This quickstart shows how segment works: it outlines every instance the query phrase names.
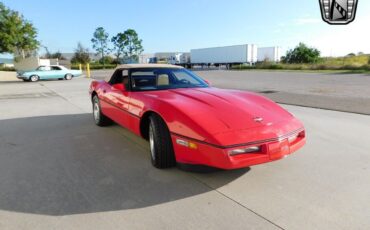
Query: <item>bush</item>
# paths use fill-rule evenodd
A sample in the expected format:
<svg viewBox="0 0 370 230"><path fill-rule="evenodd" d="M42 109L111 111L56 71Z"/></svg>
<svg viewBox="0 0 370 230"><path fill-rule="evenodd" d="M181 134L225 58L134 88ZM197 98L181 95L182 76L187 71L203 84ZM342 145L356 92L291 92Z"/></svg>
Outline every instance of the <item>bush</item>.
<svg viewBox="0 0 370 230"><path fill-rule="evenodd" d="M273 62L272 62L265 60L265 61L257 63L256 66L257 69L282 69L284 68L281 64Z"/></svg>
<svg viewBox="0 0 370 230"><path fill-rule="evenodd" d="M275 64L271 65L267 68L270 69L283 69L283 66L282 66L278 64Z"/></svg>
<svg viewBox="0 0 370 230"><path fill-rule="evenodd" d="M16 71L14 67L0 67L0 71Z"/></svg>
<svg viewBox="0 0 370 230"><path fill-rule="evenodd" d="M232 65L231 68L231 69L236 70L245 70L252 69L256 69L256 66L244 65L245 64L239 65L240 64L236 65Z"/></svg>
<svg viewBox="0 0 370 230"><path fill-rule="evenodd" d="M283 61L286 63L317 63L319 60L320 55L320 51L318 49L309 47L303 43L299 43L299 45L292 50L288 50L286 54L286 56L284 56Z"/></svg>
<svg viewBox="0 0 370 230"><path fill-rule="evenodd" d="M103 65L90 65L90 69L94 70L105 69L103 68L108 69L112 69L116 68L117 65L113 64L105 64L105 66Z"/></svg>
<svg viewBox="0 0 370 230"><path fill-rule="evenodd" d="M101 64L90 64L90 70L94 70L107 69L112 69L116 68L117 65L113 64L105 64L105 66ZM73 64L71 67L71 69L79 69L79 65ZM84 69L85 71L86 67L84 64L82 67L83 71Z"/></svg>

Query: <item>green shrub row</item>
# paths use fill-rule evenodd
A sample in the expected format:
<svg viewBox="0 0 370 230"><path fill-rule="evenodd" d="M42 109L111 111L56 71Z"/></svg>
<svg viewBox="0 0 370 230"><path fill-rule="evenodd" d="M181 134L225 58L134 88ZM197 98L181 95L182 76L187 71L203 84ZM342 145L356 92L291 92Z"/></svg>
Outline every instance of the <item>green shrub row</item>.
<svg viewBox="0 0 370 230"><path fill-rule="evenodd" d="M117 65L113 64L105 64L105 66L104 66L101 64L90 64L90 69L93 70L108 69L112 69L116 68ZM73 65L72 64L71 69L79 69L79 65ZM86 68L86 66L83 65L82 68L84 71Z"/></svg>
<svg viewBox="0 0 370 230"><path fill-rule="evenodd" d="M0 71L16 71L14 67L0 67Z"/></svg>

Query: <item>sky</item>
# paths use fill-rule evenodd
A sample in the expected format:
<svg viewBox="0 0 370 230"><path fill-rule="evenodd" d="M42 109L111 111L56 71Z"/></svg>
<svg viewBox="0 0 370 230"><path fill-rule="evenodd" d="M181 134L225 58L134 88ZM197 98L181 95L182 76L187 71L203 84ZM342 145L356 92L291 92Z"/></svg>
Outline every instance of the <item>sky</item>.
<svg viewBox="0 0 370 230"><path fill-rule="evenodd" d="M135 29L143 41L144 53L177 51L188 52L194 48L199 48L243 44L256 44L261 47L270 46L280 46L285 51L295 47L300 41L319 49L323 56L338 56L360 52L370 53L370 1L359 0L356 18L351 24L338 26L328 24L322 21L318 0L218 0L138 0L134 1L116 0L93 0L79 1L65 0L61 1L33 0L0 0L8 7L23 14L26 19L32 22L38 30L38 38L44 46L48 47L51 52L73 52L79 41L92 51L91 39L95 28L102 26L112 36L129 28ZM40 53L46 52L40 48Z"/></svg>

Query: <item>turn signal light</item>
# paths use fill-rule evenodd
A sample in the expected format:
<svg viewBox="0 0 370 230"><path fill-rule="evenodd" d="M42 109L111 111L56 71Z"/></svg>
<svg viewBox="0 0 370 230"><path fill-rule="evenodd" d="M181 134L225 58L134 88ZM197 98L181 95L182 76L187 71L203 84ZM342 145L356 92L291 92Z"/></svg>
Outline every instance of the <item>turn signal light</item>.
<svg viewBox="0 0 370 230"><path fill-rule="evenodd" d="M183 146L187 147L191 149L195 149L199 148L196 146L198 145L192 142L187 141L182 139L176 139L176 143Z"/></svg>

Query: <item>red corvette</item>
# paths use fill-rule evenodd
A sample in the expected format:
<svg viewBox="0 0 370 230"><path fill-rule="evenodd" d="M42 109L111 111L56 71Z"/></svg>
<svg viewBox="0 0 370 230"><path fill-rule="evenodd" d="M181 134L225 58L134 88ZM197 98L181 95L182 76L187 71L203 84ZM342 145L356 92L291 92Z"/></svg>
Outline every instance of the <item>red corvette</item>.
<svg viewBox="0 0 370 230"><path fill-rule="evenodd" d="M119 66L110 78L105 80L92 82L90 88L95 123L100 126L108 125L113 121L141 136L149 141L152 164L158 168L165 168L174 166L176 162L188 164L200 164L225 169L234 169L264 163L283 158L302 147L305 143L305 130L302 123L281 107L269 99L254 93L235 90L228 90L211 87L202 79L186 69L178 66L153 64L133 64Z"/></svg>

